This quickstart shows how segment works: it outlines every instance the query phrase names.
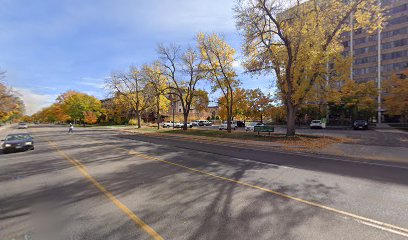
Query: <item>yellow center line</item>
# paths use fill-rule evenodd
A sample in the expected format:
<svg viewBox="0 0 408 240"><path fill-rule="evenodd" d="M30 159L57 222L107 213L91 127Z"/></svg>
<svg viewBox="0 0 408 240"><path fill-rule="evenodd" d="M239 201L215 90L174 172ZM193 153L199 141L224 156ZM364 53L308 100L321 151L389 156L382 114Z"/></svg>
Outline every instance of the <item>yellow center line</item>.
<svg viewBox="0 0 408 240"><path fill-rule="evenodd" d="M102 185L94 178L87 172L85 166L77 160L73 159L64 152L59 149L56 145L47 140L50 146L51 146L63 157L74 165L94 186L98 189L117 207L124 213L138 226L151 236L154 240L163 240L163 238L153 229L142 220L133 212L127 207Z"/></svg>

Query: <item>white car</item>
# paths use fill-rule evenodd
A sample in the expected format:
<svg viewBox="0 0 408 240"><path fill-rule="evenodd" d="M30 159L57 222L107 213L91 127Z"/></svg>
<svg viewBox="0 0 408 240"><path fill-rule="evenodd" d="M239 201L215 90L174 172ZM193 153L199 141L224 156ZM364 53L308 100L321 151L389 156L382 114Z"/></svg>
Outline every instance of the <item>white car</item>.
<svg viewBox="0 0 408 240"><path fill-rule="evenodd" d="M312 129L316 128L321 129L325 128L325 124L322 124L324 123L320 120L312 120L310 124L310 128Z"/></svg>
<svg viewBox="0 0 408 240"><path fill-rule="evenodd" d="M257 126L266 126L262 123L258 122L252 122L245 126L245 131L249 131L252 132L254 131L254 127Z"/></svg>
<svg viewBox="0 0 408 240"><path fill-rule="evenodd" d="M173 122L171 121L166 121L168 122L164 122L162 125L163 128L168 128L173 127ZM174 127L176 124L178 123L174 123Z"/></svg>
<svg viewBox="0 0 408 240"><path fill-rule="evenodd" d="M224 120L224 124L223 122L219 127L219 130L227 130L227 123L229 122L225 121ZM232 121L231 124L231 128L232 130L236 130L237 129L237 125L236 122Z"/></svg>
<svg viewBox="0 0 408 240"><path fill-rule="evenodd" d="M173 127L178 128L183 128L184 124L182 121L181 123L179 122L174 124L176 125ZM192 128L192 127L191 123L187 123L187 128Z"/></svg>
<svg viewBox="0 0 408 240"><path fill-rule="evenodd" d="M192 121L191 124L194 128L194 126L199 126L199 121Z"/></svg>
<svg viewBox="0 0 408 240"><path fill-rule="evenodd" d="M18 129L28 129L28 124L23 122L21 122L20 124L19 122Z"/></svg>

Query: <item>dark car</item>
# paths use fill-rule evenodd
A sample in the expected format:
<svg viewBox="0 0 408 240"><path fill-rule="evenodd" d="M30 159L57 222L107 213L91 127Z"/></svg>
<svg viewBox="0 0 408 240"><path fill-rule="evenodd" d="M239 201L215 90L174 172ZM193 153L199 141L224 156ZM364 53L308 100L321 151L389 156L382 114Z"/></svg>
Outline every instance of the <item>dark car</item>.
<svg viewBox="0 0 408 240"><path fill-rule="evenodd" d="M245 123L242 121L237 121L237 127L245 127Z"/></svg>
<svg viewBox="0 0 408 240"><path fill-rule="evenodd" d="M2 145L3 153L7 153L12 152L24 150L34 150L34 143L33 139L29 134L25 133L20 133L16 134L10 134L6 136L4 140L0 140L3 142Z"/></svg>
<svg viewBox="0 0 408 240"><path fill-rule="evenodd" d="M353 126L354 130L363 129L363 130L367 130L368 128L368 122L365 120L356 120L355 122L354 120Z"/></svg>

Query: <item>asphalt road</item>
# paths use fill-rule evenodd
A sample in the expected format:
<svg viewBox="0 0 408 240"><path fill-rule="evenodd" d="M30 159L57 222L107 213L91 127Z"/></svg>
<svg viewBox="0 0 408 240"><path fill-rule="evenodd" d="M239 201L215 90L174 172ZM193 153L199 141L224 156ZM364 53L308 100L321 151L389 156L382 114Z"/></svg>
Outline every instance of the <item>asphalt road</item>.
<svg viewBox="0 0 408 240"><path fill-rule="evenodd" d="M263 151L247 150L239 148L131 135L105 130L76 129L74 134L68 135L66 128L37 126L27 130L34 136L36 150L10 154L0 154L0 240L17 239L109 239L354 239L408 239L408 165L384 165L378 162L366 163L337 159ZM0 132L1 139L6 133L21 131L14 129Z"/></svg>

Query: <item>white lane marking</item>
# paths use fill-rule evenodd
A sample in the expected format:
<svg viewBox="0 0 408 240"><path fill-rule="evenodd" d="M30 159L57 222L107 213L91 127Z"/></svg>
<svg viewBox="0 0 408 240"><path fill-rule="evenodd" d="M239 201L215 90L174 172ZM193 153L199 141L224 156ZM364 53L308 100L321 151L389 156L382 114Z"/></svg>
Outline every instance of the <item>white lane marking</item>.
<svg viewBox="0 0 408 240"><path fill-rule="evenodd" d="M280 165L272 163L262 162L250 159L246 159L240 158L231 157L231 159L234 159L240 161L249 162L259 164L266 165L270 165L275 166L280 168L291 169L295 169L295 168L282 165Z"/></svg>
<svg viewBox="0 0 408 240"><path fill-rule="evenodd" d="M380 229L380 230L389 232L406 237L408 237L408 233L402 232L391 228L385 227L375 224L367 222L360 220L356 220L356 219L354 220L362 224L375 228Z"/></svg>

